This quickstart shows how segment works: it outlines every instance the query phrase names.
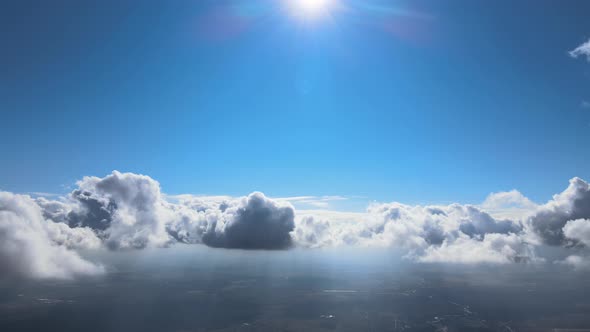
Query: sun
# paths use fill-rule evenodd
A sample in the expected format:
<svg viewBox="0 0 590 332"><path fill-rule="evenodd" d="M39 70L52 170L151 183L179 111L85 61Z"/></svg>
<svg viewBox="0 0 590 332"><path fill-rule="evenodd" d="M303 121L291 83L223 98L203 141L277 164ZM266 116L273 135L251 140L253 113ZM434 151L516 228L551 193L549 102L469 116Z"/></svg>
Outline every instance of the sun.
<svg viewBox="0 0 590 332"><path fill-rule="evenodd" d="M292 15L302 18L308 19L312 19L320 17L325 15L329 13L333 6L336 0L289 0L289 5Z"/></svg>
<svg viewBox="0 0 590 332"><path fill-rule="evenodd" d="M329 4L329 0L296 0L296 1L301 9L305 12L311 13L312 14L320 12L325 9L328 5Z"/></svg>

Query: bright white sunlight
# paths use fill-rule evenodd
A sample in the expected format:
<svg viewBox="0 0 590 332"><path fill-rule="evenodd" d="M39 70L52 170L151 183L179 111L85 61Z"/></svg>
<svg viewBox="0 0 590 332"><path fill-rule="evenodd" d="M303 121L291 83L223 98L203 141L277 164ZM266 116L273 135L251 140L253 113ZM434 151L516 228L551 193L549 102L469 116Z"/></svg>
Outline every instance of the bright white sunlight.
<svg viewBox="0 0 590 332"><path fill-rule="evenodd" d="M287 4L289 8L291 15L307 20L317 19L324 16L329 15L336 5L337 0L287 0Z"/></svg>

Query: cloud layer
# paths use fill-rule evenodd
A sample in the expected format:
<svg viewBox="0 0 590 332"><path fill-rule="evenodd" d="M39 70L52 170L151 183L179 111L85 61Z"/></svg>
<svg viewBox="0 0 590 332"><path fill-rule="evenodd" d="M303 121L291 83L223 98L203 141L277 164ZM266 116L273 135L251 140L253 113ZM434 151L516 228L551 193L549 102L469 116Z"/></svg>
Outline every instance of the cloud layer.
<svg viewBox="0 0 590 332"><path fill-rule="evenodd" d="M312 247L343 245L352 245L372 247L391 247L401 250L407 258L425 262L440 262L473 263L481 262L496 263L518 262L535 259L522 237L523 227L521 223L509 220L498 220L474 206L454 204L443 206L413 206L397 203L375 204L369 207L364 221L340 222L336 223L311 217L305 217L298 223L294 234L297 244Z"/></svg>
<svg viewBox="0 0 590 332"><path fill-rule="evenodd" d="M190 195L167 196L162 193L159 183L148 176L115 171L104 177L85 177L77 183L77 188L67 195L56 199L36 198L4 192L0 193L0 266L6 275L33 277L69 278L81 275L95 275L105 272L102 267L83 259L76 253L77 249L104 249L117 250L170 246L175 243L198 244L219 248L244 249L286 249L294 247L313 248L346 246L390 248L407 259L420 262L473 263L507 263L542 262L546 259L537 255L539 247L562 247L567 254L559 259L560 263L581 268L589 266L590 224L590 186L583 179L573 178L566 189L541 206L534 203L517 191L491 194L481 205L450 204L446 205L408 205L396 202L371 204L364 213L306 210L295 211L290 198L271 199L258 192L242 197L202 197Z"/></svg>

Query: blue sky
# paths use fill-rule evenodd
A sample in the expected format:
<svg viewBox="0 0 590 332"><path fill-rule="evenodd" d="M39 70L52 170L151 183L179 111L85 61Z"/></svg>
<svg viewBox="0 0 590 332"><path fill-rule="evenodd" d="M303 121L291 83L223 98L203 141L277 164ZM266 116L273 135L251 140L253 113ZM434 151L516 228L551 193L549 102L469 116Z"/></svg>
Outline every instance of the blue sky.
<svg viewBox="0 0 590 332"><path fill-rule="evenodd" d="M589 1L464 1L397 1L343 0L325 16L304 19L277 1L245 1L104 1L95 3L70 1L4 3L0 15L0 113L0 189L18 192L61 192L84 175L104 176L114 169L146 174L158 180L166 193L243 195L258 189L273 197L308 195L355 195L382 201L421 203L458 201L481 202L488 193L516 188L535 201L546 201L554 192L560 192L574 175L590 180L590 109L581 105L590 99L590 62L570 57L568 52L590 39Z"/></svg>

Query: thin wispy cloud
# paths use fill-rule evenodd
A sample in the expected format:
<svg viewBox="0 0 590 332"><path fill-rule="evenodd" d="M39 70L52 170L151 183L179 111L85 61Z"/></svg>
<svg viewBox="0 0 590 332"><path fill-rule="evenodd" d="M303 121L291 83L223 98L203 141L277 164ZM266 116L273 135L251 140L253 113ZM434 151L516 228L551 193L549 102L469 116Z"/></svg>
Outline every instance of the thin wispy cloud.
<svg viewBox="0 0 590 332"><path fill-rule="evenodd" d="M24 194L30 195L36 197L58 197L63 195L61 194L53 193L41 192L28 192Z"/></svg>
<svg viewBox="0 0 590 332"><path fill-rule="evenodd" d="M276 200L289 202L296 206L306 206L324 209L329 208L332 202L342 201L346 201L351 199L347 197L334 195L335 196L299 196L289 197L275 198Z"/></svg>
<svg viewBox="0 0 590 332"><path fill-rule="evenodd" d="M582 57L586 57L587 60L590 61L590 40L588 40L588 41L580 45L573 50L569 52L569 55L574 58Z"/></svg>

